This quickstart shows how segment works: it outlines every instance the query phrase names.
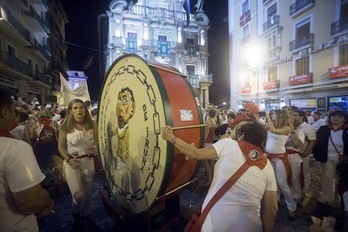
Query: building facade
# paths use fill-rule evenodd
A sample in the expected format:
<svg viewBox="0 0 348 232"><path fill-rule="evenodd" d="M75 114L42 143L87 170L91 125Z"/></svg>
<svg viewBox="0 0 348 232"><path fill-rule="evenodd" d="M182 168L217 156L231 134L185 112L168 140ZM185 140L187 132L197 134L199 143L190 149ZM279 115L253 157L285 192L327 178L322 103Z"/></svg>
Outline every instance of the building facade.
<svg viewBox="0 0 348 232"><path fill-rule="evenodd" d="M67 22L67 18L59 0L12 0L10 1L0 0L0 48L1 52L0 59L0 85L10 88L14 94L29 102L34 98L38 98L41 104L43 103L56 100L54 91L59 89L60 81L59 76L59 72L65 73L66 67L66 46L62 46L65 42L65 25Z"/></svg>
<svg viewBox="0 0 348 232"><path fill-rule="evenodd" d="M229 23L231 82L231 108L237 110L243 107L246 102L254 102L259 105L261 110L267 110L280 108L284 105L293 105L303 109L308 109L324 111L330 109L342 109L348 111L348 1L344 0L293 0L289 1L273 0L241 1L229 0Z"/></svg>
<svg viewBox="0 0 348 232"><path fill-rule="evenodd" d="M105 59L102 59L105 65L106 72L115 60L122 55L127 53L136 54L147 60L163 63L174 67L182 73L185 74L195 90L202 106L205 107L209 104L209 87L212 83L212 74L209 74L208 67L208 39L209 20L203 10L203 1L197 0L195 9L191 9L192 14L187 14L187 4L185 7L185 0L141 0L135 1L113 0L110 4L105 16L108 20L108 36L105 40L105 44L101 43L101 46L105 47L106 53Z"/></svg>

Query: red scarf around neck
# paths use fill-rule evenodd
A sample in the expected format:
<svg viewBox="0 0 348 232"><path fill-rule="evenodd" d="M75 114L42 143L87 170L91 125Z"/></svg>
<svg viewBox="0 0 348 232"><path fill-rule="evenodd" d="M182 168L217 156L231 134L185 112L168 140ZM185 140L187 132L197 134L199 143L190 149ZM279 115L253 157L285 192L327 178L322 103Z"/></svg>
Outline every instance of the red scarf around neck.
<svg viewBox="0 0 348 232"><path fill-rule="evenodd" d="M15 137L10 133L10 130L0 130L0 137L4 137L13 138Z"/></svg>
<svg viewBox="0 0 348 232"><path fill-rule="evenodd" d="M251 166L256 166L262 170L263 170L267 163L267 159L262 150L254 145L246 141L239 141L238 143L240 148L246 159L246 162ZM249 155L252 150L256 150L259 154L259 156L257 160L252 160Z"/></svg>
<svg viewBox="0 0 348 232"><path fill-rule="evenodd" d="M37 120L39 121L39 122L45 125L46 125L50 124L52 120L49 118L44 117Z"/></svg>
<svg viewBox="0 0 348 232"><path fill-rule="evenodd" d="M333 128L332 123L329 123L328 126L329 129L336 131L342 130L348 128L348 124L344 124L340 127L336 129Z"/></svg>

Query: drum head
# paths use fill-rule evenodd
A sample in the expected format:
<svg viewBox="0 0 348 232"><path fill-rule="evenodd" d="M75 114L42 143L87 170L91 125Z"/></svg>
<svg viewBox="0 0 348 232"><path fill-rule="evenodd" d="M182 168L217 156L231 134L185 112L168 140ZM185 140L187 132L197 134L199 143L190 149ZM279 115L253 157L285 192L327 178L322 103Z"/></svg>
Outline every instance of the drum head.
<svg viewBox="0 0 348 232"><path fill-rule="evenodd" d="M99 103L98 122L99 150L103 171L111 196L123 212L131 214L137 214L144 213L152 207L157 197L165 191L171 176L171 171L173 160L174 147L161 138L161 127L167 124L173 125L172 111L168 105L170 101L164 84L161 77L141 58L135 55L128 55L118 58L110 68L103 85Z"/></svg>

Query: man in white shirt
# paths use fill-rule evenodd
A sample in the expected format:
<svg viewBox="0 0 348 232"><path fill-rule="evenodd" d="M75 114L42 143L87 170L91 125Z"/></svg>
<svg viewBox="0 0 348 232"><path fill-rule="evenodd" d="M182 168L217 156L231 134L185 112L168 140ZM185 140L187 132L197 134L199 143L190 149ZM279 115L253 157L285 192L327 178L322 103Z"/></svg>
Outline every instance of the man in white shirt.
<svg viewBox="0 0 348 232"><path fill-rule="evenodd" d="M310 159L309 154L310 156L312 150L316 143L316 133L313 127L309 124L304 121L304 119L306 116L305 112L300 110L294 110L296 111L292 111L292 115L294 118L294 126L296 131L296 135L302 140L304 144L300 152L300 156L302 157L303 163L303 171L304 181L303 192L304 194L308 193L308 189L310 184L310 176L309 161Z"/></svg>
<svg viewBox="0 0 348 232"><path fill-rule="evenodd" d="M326 125L326 124L325 120L321 118L321 113L317 111L316 111L314 112L313 113L313 123L312 125L316 132L317 130L318 132L318 129L322 126Z"/></svg>
<svg viewBox="0 0 348 232"><path fill-rule="evenodd" d="M184 154L192 158L200 160L209 159L216 159L213 180L202 206L202 210L206 207L208 203L214 195L223 185L240 167L247 160L255 160L251 162L262 162L262 167L258 166L251 166L219 200L211 209L207 215L200 231L204 232L217 231L231 231L231 227L235 231L261 231L268 232L272 231L273 226L278 209L277 200L277 187L273 168L270 162L264 155L260 148L266 138L266 131L264 127L258 123L250 120L250 117L248 122L238 128L238 142L229 138L225 138L218 141L211 146L199 149L194 147L173 135L173 131L171 127L167 126L162 129L162 138L176 146Z"/></svg>
<svg viewBox="0 0 348 232"><path fill-rule="evenodd" d="M9 132L11 124L15 116L15 107L14 102L8 89L0 88L0 175L0 219L1 231L39 231L37 217L42 217L49 214L54 205L53 201L50 197L48 192L42 188L40 184L45 178L39 167L31 146L23 141L14 139Z"/></svg>

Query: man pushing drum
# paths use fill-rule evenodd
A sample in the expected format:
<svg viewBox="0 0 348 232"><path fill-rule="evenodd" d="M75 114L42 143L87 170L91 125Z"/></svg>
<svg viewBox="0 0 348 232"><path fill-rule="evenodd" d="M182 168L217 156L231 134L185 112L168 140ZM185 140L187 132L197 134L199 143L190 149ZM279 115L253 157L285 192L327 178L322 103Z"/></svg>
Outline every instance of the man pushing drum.
<svg viewBox="0 0 348 232"><path fill-rule="evenodd" d="M237 136L235 140L228 138L224 138L218 141L211 146L199 149L194 147L175 136L171 127L167 126L162 128L162 138L175 146L184 154L190 157L198 160L211 159L216 159L214 171L213 180L202 206L202 212L210 200L226 181L246 162L251 164L247 170L221 198L217 202L210 210L202 226L201 231L231 231L232 227L234 231L263 231L267 232L272 231L278 209L277 200L277 188L273 169L271 163L263 154L261 147L266 138L266 132L263 126L256 122L252 121L245 115L238 115L235 120L234 127Z"/></svg>

